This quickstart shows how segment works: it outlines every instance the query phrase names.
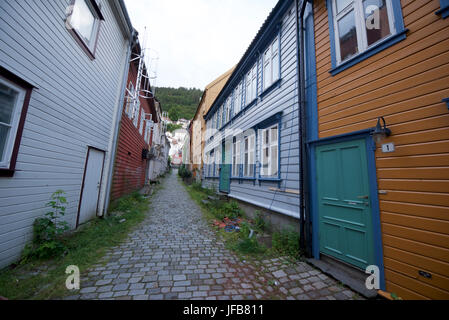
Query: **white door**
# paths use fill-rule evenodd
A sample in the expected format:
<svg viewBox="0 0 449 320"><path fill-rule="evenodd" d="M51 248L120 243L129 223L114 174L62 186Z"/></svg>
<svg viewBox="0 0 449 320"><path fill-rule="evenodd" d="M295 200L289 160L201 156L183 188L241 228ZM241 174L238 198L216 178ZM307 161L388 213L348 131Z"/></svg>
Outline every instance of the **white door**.
<svg viewBox="0 0 449 320"><path fill-rule="evenodd" d="M88 152L83 187L82 191L78 225L93 219L97 216L97 212L101 182L105 153L102 151L90 148Z"/></svg>

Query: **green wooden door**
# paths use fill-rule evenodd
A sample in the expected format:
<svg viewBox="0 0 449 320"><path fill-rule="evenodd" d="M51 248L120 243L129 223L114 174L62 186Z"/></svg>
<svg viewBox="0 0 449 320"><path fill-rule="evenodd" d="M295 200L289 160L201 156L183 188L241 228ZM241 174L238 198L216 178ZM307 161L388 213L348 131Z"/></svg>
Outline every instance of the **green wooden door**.
<svg viewBox="0 0 449 320"><path fill-rule="evenodd" d="M230 193L230 188L231 166L231 148L232 144L230 143L225 143L223 140L222 147L222 163L220 172L220 176L219 191L222 192L226 193Z"/></svg>
<svg viewBox="0 0 449 320"><path fill-rule="evenodd" d="M318 195L320 252L334 257L364 270L369 265L374 264L374 250L369 186L366 149L365 140L356 140L329 145L320 146L316 148L317 170L317 185Z"/></svg>

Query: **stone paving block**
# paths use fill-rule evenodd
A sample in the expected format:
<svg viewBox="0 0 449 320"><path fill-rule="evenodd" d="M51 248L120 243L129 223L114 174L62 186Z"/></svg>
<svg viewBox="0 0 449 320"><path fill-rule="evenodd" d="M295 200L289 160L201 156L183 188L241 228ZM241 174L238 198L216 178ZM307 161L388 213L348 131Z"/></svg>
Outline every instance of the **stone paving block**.
<svg viewBox="0 0 449 320"><path fill-rule="evenodd" d="M82 288L80 291L81 294L86 294L95 292L97 289L97 287L85 287L87 288Z"/></svg>
<svg viewBox="0 0 449 320"><path fill-rule="evenodd" d="M287 275L283 270L279 270L275 272L273 272L273 276L277 278L283 278L287 276Z"/></svg>
<svg viewBox="0 0 449 320"><path fill-rule="evenodd" d="M101 299L107 299L113 297L113 294L115 293L111 292L105 292L100 294L99 294L98 298Z"/></svg>

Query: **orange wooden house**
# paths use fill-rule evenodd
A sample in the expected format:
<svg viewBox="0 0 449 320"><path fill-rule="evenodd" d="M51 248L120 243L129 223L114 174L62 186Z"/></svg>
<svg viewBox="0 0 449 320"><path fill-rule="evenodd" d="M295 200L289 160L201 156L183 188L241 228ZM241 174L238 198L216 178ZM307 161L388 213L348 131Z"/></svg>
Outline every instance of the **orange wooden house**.
<svg viewBox="0 0 449 320"><path fill-rule="evenodd" d="M363 272L368 265L375 265L380 268L380 288L405 299L449 299L449 33L449 0L316 0L299 3L299 18L303 19L304 33L303 41L305 68L303 72L307 120L305 130L308 173L308 198L307 207L311 223L310 237L311 251L316 260L326 257L341 262ZM304 3L304 15L301 10Z"/></svg>

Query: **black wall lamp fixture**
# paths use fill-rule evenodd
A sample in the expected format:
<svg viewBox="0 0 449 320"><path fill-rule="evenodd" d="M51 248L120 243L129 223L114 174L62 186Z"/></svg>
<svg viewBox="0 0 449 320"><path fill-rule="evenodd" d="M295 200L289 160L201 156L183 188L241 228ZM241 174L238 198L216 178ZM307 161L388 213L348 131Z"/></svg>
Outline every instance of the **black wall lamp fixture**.
<svg viewBox="0 0 449 320"><path fill-rule="evenodd" d="M387 128L386 123L384 117L379 117L378 120L376 127L372 134L373 138L373 139L377 144L391 135L391 130ZM383 122L383 128L381 124L381 123L381 119Z"/></svg>

